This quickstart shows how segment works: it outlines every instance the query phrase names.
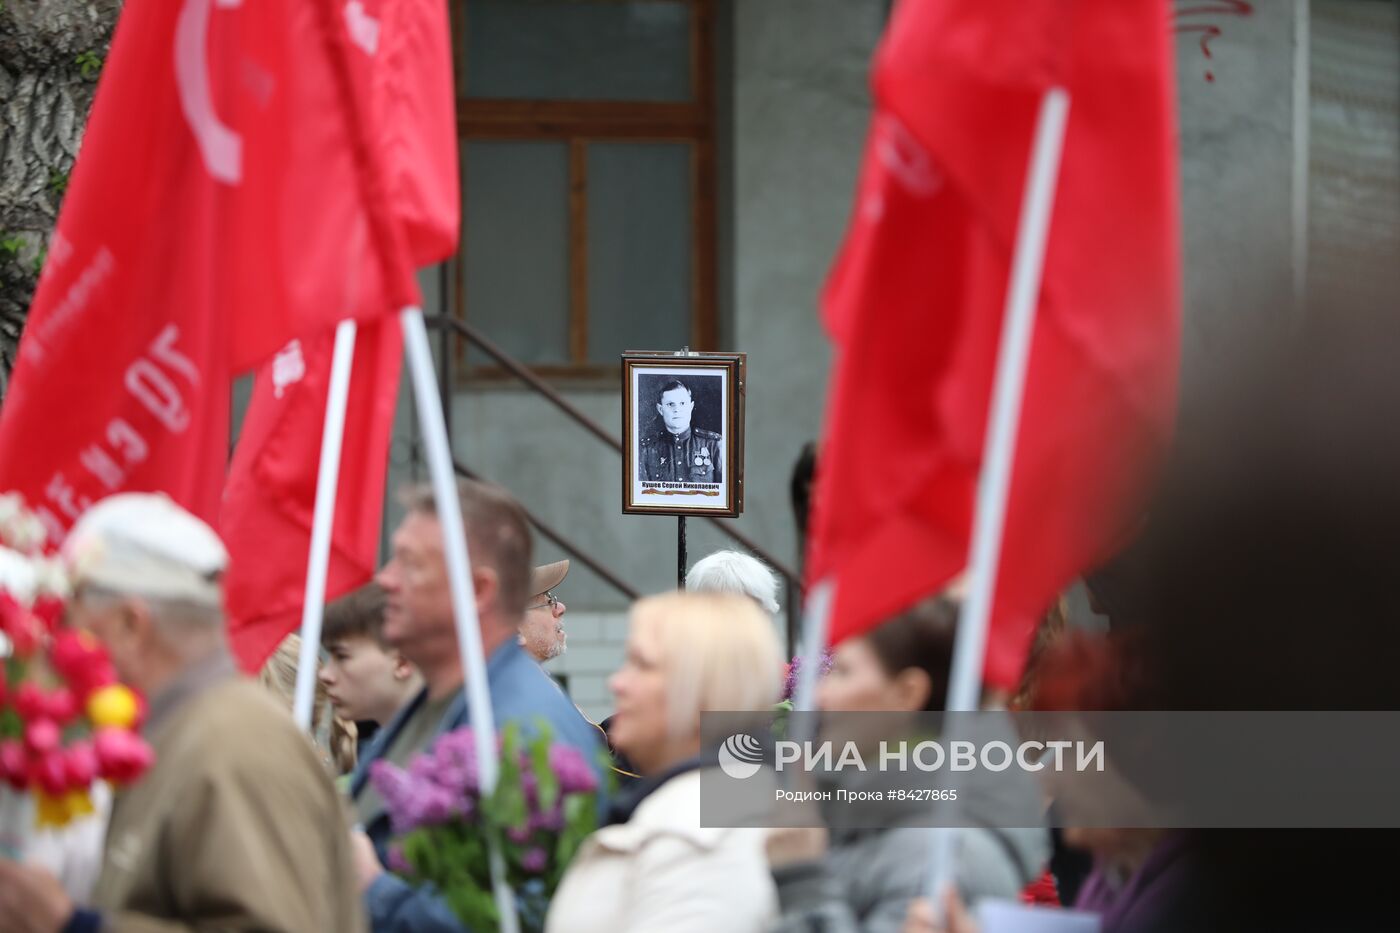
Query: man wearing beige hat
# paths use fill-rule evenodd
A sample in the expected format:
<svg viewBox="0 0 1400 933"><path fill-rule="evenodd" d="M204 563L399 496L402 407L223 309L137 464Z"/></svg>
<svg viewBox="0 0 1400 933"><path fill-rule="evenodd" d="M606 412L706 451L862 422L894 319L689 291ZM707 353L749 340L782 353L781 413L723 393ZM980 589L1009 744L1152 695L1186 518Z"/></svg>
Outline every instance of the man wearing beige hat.
<svg viewBox="0 0 1400 933"><path fill-rule="evenodd" d="M519 643L540 663L559 657L566 649L567 636L562 622L567 606L552 592L562 583L570 567L568 559L533 568L531 579L531 591L534 595L528 600L519 634Z"/></svg>
<svg viewBox="0 0 1400 933"><path fill-rule="evenodd" d="M225 639L221 580L229 556L210 527L160 494L130 493L110 497L83 514L63 547L74 587L69 619L104 642L119 677L150 699L144 735L156 754L153 767L137 782L115 796L101 874L89 909L76 909L56 881L39 870L0 860L0 929L94 931L100 929L251 929L285 931L361 930L365 923L356 893L353 863L339 799L310 742L261 687L237 675Z"/></svg>

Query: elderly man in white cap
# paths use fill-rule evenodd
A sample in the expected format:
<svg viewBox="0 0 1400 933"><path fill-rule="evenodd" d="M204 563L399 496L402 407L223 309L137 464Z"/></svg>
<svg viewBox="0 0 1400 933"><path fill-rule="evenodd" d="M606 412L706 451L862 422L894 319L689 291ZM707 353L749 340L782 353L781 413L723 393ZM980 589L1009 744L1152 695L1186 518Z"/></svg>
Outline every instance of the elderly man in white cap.
<svg viewBox="0 0 1400 933"><path fill-rule="evenodd" d="M150 698L144 733L156 753L155 765L141 780L116 796L102 870L90 909L76 909L53 878L36 869L0 861L0 931L95 931L101 929L250 929L288 931L358 930L364 927L341 804L310 742L261 687L238 676L228 653L223 622L221 578L228 560L223 544L208 526L161 495L130 493L110 497L86 512L73 529L64 547L74 587L70 621L102 640L120 677Z"/></svg>
<svg viewBox="0 0 1400 933"><path fill-rule="evenodd" d="M565 580L570 564L567 559L533 568L530 587L533 594L527 603L519 634L519 643L541 664L565 653L567 638L562 619L568 607L553 591Z"/></svg>

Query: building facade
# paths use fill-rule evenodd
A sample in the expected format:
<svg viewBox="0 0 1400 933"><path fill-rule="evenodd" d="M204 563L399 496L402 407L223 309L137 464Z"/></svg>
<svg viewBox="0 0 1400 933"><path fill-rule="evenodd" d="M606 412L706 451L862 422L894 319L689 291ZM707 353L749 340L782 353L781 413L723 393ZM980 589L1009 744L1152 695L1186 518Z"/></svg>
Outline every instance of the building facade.
<svg viewBox="0 0 1400 933"><path fill-rule="evenodd" d="M423 274L426 309L470 322L611 433L622 433L617 354L626 349L738 350L748 354L745 514L731 524L793 569L800 563L788 485L795 459L820 430L831 356L816 315L819 290L846 223L869 114L868 63L888 14L886 0L454 0L464 223L458 259ZM1183 390L1186 396L1235 364L1260 334L1296 326L1311 290L1345 287L1400 244L1399 7L1383 0L1282 0L1266 3L1183 3L1176 5L1186 291ZM620 456L476 348L452 342L452 439L460 462L510 489L536 514L640 593L676 586L676 519L620 514ZM620 661L628 598L576 562L557 594L568 604L569 651L550 665L585 710L601 718L610 709L604 680ZM392 451L391 485L424 476L407 390ZM705 521L687 521L690 560L732 543ZM570 556L553 543L540 540L539 562Z"/></svg>

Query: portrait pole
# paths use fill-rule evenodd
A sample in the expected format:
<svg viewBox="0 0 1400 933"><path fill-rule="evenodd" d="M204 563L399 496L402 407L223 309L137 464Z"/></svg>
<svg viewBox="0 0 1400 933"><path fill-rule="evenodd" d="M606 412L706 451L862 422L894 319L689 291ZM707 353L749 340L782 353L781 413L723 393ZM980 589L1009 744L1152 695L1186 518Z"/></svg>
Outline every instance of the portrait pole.
<svg viewBox="0 0 1400 933"><path fill-rule="evenodd" d="M686 526L686 516L680 514L678 518L677 535L677 588L683 590L685 586L685 579L687 571L687 549Z"/></svg>
<svg viewBox="0 0 1400 933"><path fill-rule="evenodd" d="M684 590L687 565L686 516L680 514L678 517L677 534L677 590ZM687 344L682 350L675 353L675 357L687 357L696 355Z"/></svg>

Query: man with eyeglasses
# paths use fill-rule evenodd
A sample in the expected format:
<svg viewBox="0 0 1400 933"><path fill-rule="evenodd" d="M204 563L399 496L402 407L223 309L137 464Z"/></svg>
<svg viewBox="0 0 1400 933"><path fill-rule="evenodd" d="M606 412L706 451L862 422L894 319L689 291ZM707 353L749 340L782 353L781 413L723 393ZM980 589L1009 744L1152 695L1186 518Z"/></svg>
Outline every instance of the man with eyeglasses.
<svg viewBox="0 0 1400 933"><path fill-rule="evenodd" d="M534 568L531 579L531 590L534 595L528 601L519 633L519 642L529 654L542 663L560 656L566 649L566 635L562 621L567 607L552 591L562 583L569 570L569 560L564 560Z"/></svg>
<svg viewBox="0 0 1400 933"><path fill-rule="evenodd" d="M520 645L541 664L563 654L566 649L566 634L562 622L567 606L552 591L563 583L571 562L564 560L537 567L532 571L530 588L535 594L527 603L518 638ZM613 760L614 779L622 786L637 777L627 760L610 747L605 724L595 723L579 710L598 731L599 738L607 745Z"/></svg>

